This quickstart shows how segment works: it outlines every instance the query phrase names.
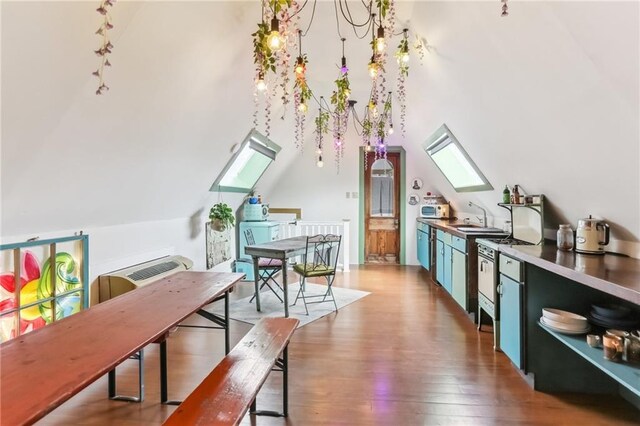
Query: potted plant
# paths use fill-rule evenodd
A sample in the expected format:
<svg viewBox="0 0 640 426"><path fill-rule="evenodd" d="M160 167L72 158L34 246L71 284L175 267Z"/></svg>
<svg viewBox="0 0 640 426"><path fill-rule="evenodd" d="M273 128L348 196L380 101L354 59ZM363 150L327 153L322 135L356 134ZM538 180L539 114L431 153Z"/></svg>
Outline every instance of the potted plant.
<svg viewBox="0 0 640 426"><path fill-rule="evenodd" d="M210 210L209 217L211 220L212 228L217 231L223 231L226 229L234 226L235 217L233 211L231 207L225 203L216 203Z"/></svg>

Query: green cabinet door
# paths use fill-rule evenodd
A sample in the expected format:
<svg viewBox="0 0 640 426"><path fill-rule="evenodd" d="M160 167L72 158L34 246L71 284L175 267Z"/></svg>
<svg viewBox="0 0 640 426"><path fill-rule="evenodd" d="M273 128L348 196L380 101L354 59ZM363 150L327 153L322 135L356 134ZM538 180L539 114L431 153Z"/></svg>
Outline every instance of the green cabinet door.
<svg viewBox="0 0 640 426"><path fill-rule="evenodd" d="M467 310L467 274L466 255L456 249L452 249L452 260L451 285L452 289L451 293L454 299L460 306Z"/></svg>
<svg viewBox="0 0 640 426"><path fill-rule="evenodd" d="M522 303L523 285L500 273L500 283L498 289L500 300L499 308L500 312L500 348L511 360L518 368L522 368L523 364L522 355Z"/></svg>

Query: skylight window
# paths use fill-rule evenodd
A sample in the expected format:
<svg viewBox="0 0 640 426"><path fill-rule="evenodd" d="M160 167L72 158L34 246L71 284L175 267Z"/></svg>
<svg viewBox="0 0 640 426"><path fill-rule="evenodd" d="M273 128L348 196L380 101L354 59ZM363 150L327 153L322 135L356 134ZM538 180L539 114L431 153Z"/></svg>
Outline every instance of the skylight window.
<svg viewBox="0 0 640 426"><path fill-rule="evenodd" d="M494 189L446 125L444 123L423 145L424 149L457 192L470 192L490 190Z"/></svg>
<svg viewBox="0 0 640 426"><path fill-rule="evenodd" d="M209 191L247 193L251 191L268 167L275 159L277 154L281 148L254 129L252 129L215 181Z"/></svg>

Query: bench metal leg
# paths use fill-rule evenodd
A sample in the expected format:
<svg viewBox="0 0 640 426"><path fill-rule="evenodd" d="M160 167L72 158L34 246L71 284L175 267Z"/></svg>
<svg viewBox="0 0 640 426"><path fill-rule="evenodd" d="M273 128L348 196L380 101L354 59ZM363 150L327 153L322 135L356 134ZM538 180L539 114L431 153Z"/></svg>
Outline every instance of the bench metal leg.
<svg viewBox="0 0 640 426"><path fill-rule="evenodd" d="M116 368L112 369L108 374L108 399L132 402L142 402L144 399L144 367L143 363L144 359L143 350L142 350L128 358L138 360L138 397L133 396L119 395L117 393L117 387Z"/></svg>
<svg viewBox="0 0 640 426"><path fill-rule="evenodd" d="M168 385L167 362L167 357L166 340L159 343L160 347L160 374L161 396L161 404L168 405L178 405L183 401L168 400Z"/></svg>
<svg viewBox="0 0 640 426"><path fill-rule="evenodd" d="M229 353L231 348L230 347L229 318L229 292L225 292L223 297L224 299L225 311L224 318L203 309L198 310L197 313L201 316L218 325L219 327L210 326L192 325L179 325L179 327L192 328L224 329L225 333L225 355Z"/></svg>
<svg viewBox="0 0 640 426"><path fill-rule="evenodd" d="M281 371L283 374L283 412L279 412L266 410L257 410L256 398L252 403L250 409L250 414L278 417L288 417L288 344L283 351L282 357L277 359L275 365L277 366L271 371Z"/></svg>

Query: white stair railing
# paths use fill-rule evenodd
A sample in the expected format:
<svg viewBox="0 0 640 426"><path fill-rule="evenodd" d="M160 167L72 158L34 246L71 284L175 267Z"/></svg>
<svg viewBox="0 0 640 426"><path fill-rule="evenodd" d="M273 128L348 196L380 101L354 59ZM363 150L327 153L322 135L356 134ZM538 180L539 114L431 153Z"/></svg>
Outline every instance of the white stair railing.
<svg viewBox="0 0 640 426"><path fill-rule="evenodd" d="M327 234L342 235L340 251L340 257L338 260L338 267L344 272L349 272L349 259L350 243L349 239L350 231L350 221L346 219L338 222L322 221L275 221L279 226L279 238L283 239L298 236L311 236L319 234Z"/></svg>

